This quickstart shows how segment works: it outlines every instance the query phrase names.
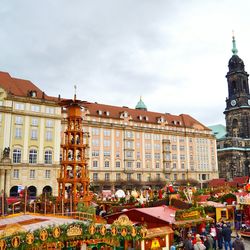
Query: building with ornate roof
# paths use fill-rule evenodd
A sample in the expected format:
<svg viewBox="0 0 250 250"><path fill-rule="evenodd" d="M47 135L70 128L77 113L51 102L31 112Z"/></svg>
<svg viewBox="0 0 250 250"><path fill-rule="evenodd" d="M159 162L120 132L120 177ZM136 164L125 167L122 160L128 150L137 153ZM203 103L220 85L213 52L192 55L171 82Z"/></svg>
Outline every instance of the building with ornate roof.
<svg viewBox="0 0 250 250"><path fill-rule="evenodd" d="M201 185L211 179L218 177L217 159L216 150L216 140L211 130L187 114L175 115L167 113L159 113L146 110L146 105L140 100L135 109L114 106L96 103L82 102L83 110L83 125L89 134L89 170L92 183L97 189L138 188L144 186L162 186L169 182L192 179L198 180Z"/></svg>
<svg viewBox="0 0 250 250"><path fill-rule="evenodd" d="M27 186L30 196L35 196L45 192L51 192L57 195L57 186L55 182L60 161L60 142L61 120L61 108L57 103L57 98L48 96L30 81L11 77L8 73L0 72L0 191L4 190L8 196L16 196L20 190Z"/></svg>
<svg viewBox="0 0 250 250"><path fill-rule="evenodd" d="M148 111L147 107L140 97L135 109L101 104L94 102L81 101L83 130L89 134L88 142L89 146L88 153L88 167L91 184L95 190L125 188L131 189L146 186L163 186L167 183L183 180L195 179L201 184L218 177L218 172L216 148L216 140L211 130L192 117L187 114L173 115L169 113L161 113ZM45 190L52 190L52 194L57 194L57 182L60 159L60 144L64 139L67 123L67 112L59 106L58 98L48 96L31 82L11 77L8 73L0 72L0 147L1 151L0 176L0 189L4 189L8 195L16 195L18 186L27 186L33 196L41 194Z"/></svg>
<svg viewBox="0 0 250 250"><path fill-rule="evenodd" d="M245 66L243 60L237 55L238 51L236 47L235 39L233 36L233 45L232 52L233 54L229 61L228 66L229 70L226 76L228 88L228 95L226 99L226 107L224 112L226 121L226 134L221 127L220 132L220 138L217 137L217 149L219 172L219 176L228 180L230 180L237 176L249 176L250 152L250 99L248 78L248 74L245 70ZM219 131L217 126L217 132Z"/></svg>

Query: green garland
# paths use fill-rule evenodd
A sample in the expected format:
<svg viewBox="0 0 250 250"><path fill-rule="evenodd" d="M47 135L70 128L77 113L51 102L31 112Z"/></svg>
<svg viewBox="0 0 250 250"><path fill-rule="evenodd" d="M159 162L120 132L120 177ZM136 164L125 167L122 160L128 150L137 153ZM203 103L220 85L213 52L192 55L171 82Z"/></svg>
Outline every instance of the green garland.
<svg viewBox="0 0 250 250"><path fill-rule="evenodd" d="M6 240L6 249L13 249L26 250L31 249L35 247L38 247L45 243L52 243L65 242L81 240L90 240L101 239L105 238L105 239L118 241L125 240L142 240L143 236L140 234L140 230L144 227L139 226L135 227L138 233L133 237L131 234L132 230L131 226L116 226L117 230L117 234L114 236L111 232L111 228L107 227L105 228L107 229L105 235L102 235L100 232L101 224L95 226L96 230L94 234L90 234L89 229L89 224L82 223L78 221L77 223L63 224L59 226L54 226L56 225L46 227L42 227L33 231L23 232L18 232L10 236L0 238L0 240ZM67 236L67 230L72 226L77 226L82 229L82 234L78 236ZM14 236L20 236L20 246L14 249L11 242ZM34 237L34 240L31 246L26 241L26 235L29 233L33 233ZM48 238L43 242L40 238L40 234L41 230L46 230L48 234ZM53 230L55 227L59 227L61 232L60 236L56 239L53 235ZM127 231L127 235L122 237L121 232L123 227L126 227Z"/></svg>

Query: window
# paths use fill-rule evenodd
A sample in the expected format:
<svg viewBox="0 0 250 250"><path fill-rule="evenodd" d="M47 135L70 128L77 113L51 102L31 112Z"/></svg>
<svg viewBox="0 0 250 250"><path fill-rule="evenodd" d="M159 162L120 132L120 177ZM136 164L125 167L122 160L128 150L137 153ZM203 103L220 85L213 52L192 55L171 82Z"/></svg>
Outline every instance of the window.
<svg viewBox="0 0 250 250"><path fill-rule="evenodd" d="M137 168L141 168L141 162L137 162L136 165Z"/></svg>
<svg viewBox="0 0 250 250"><path fill-rule="evenodd" d="M133 157L133 152L131 151L126 151L126 157L131 158Z"/></svg>
<svg viewBox="0 0 250 250"><path fill-rule="evenodd" d="M132 149L133 147L133 142L131 141L126 141L126 148Z"/></svg>
<svg viewBox="0 0 250 250"><path fill-rule="evenodd" d="M132 177L132 175L133 174L129 173L127 175L127 181L131 181Z"/></svg>
<svg viewBox="0 0 250 250"><path fill-rule="evenodd" d="M130 162L127 162L127 168L132 168L133 164L132 166L132 162L128 161Z"/></svg>
<svg viewBox="0 0 250 250"><path fill-rule="evenodd" d="M110 136L111 135L111 131L109 130L104 130L103 133L104 131L104 136Z"/></svg>
<svg viewBox="0 0 250 250"><path fill-rule="evenodd" d="M126 138L133 138L133 132L131 131L127 131L125 132Z"/></svg>
<svg viewBox="0 0 250 250"><path fill-rule="evenodd" d="M116 141L116 147L119 148L120 146L120 142L118 141Z"/></svg>
<svg viewBox="0 0 250 250"><path fill-rule="evenodd" d="M141 182L142 178L141 174L139 172L137 175L137 180Z"/></svg>
<svg viewBox="0 0 250 250"><path fill-rule="evenodd" d="M21 149L14 149L13 152L13 163L21 163Z"/></svg>
<svg viewBox="0 0 250 250"><path fill-rule="evenodd" d="M180 151L184 151L185 149L185 148L182 144L180 147Z"/></svg>
<svg viewBox="0 0 250 250"><path fill-rule="evenodd" d="M99 140L97 139L92 139L92 146L99 146Z"/></svg>
<svg viewBox="0 0 250 250"><path fill-rule="evenodd" d="M51 107L46 107L45 112L45 113L50 114L54 114L55 112L55 108Z"/></svg>
<svg viewBox="0 0 250 250"><path fill-rule="evenodd" d="M116 181L120 181L121 179L121 174L120 173L116 173Z"/></svg>
<svg viewBox="0 0 250 250"><path fill-rule="evenodd" d="M46 141L52 141L52 131L46 131Z"/></svg>
<svg viewBox="0 0 250 250"><path fill-rule="evenodd" d="M45 170L45 179L50 179L51 177L51 170Z"/></svg>
<svg viewBox="0 0 250 250"><path fill-rule="evenodd" d="M185 164L183 163L181 163L181 168L184 169L185 169Z"/></svg>
<svg viewBox="0 0 250 250"><path fill-rule="evenodd" d="M116 168L120 168L120 161L116 161Z"/></svg>
<svg viewBox="0 0 250 250"><path fill-rule="evenodd" d="M98 181L98 173L93 173L93 181Z"/></svg>
<svg viewBox="0 0 250 250"><path fill-rule="evenodd" d="M176 154L172 154L172 160L177 160L177 155Z"/></svg>
<svg viewBox="0 0 250 250"><path fill-rule="evenodd" d="M110 147L110 140L104 140L104 147Z"/></svg>
<svg viewBox="0 0 250 250"><path fill-rule="evenodd" d="M177 145L172 145L172 150L177 150Z"/></svg>
<svg viewBox="0 0 250 250"><path fill-rule="evenodd" d="M173 169L176 169L176 163L173 163Z"/></svg>
<svg viewBox="0 0 250 250"><path fill-rule="evenodd" d="M165 173L165 178L168 180L170 180L170 174L168 172L166 175Z"/></svg>
<svg viewBox="0 0 250 250"><path fill-rule="evenodd" d="M50 150L46 150L45 152L44 159L44 163L47 164L52 164L52 151Z"/></svg>
<svg viewBox="0 0 250 250"><path fill-rule="evenodd" d="M110 164L110 162L109 161L105 161L104 166L105 168L109 168Z"/></svg>
<svg viewBox="0 0 250 250"><path fill-rule="evenodd" d="M185 174L182 174L182 180L185 180Z"/></svg>
<svg viewBox="0 0 250 250"><path fill-rule="evenodd" d="M145 149L146 149L150 150L151 148L151 144L146 143L145 145Z"/></svg>
<svg viewBox="0 0 250 250"><path fill-rule="evenodd" d="M30 170L30 179L35 179L35 170Z"/></svg>
<svg viewBox="0 0 250 250"><path fill-rule="evenodd" d="M15 103L15 109L20 110L24 110L24 104L22 103Z"/></svg>
<svg viewBox="0 0 250 250"><path fill-rule="evenodd" d="M32 148L29 152L29 163L33 164L37 163L37 150L33 149Z"/></svg>
<svg viewBox="0 0 250 250"><path fill-rule="evenodd" d="M53 126L53 121L51 120L46 120L46 127L48 128L52 128Z"/></svg>
<svg viewBox="0 0 250 250"><path fill-rule="evenodd" d="M109 157L110 155L110 151L104 151L104 155L105 157Z"/></svg>
<svg viewBox="0 0 250 250"><path fill-rule="evenodd" d="M185 160L185 155L180 155L180 160Z"/></svg>
<svg viewBox="0 0 250 250"><path fill-rule="evenodd" d="M92 135L99 135L99 129L97 128L92 128Z"/></svg>
<svg viewBox="0 0 250 250"><path fill-rule="evenodd" d="M34 126L38 126L38 118L32 118L31 121L31 125Z"/></svg>
<svg viewBox="0 0 250 250"><path fill-rule="evenodd" d="M93 161L92 164L93 168L97 168L98 166L98 161Z"/></svg>
<svg viewBox="0 0 250 250"><path fill-rule="evenodd" d="M146 160L147 159L151 159L151 153L146 152L145 155Z"/></svg>
<svg viewBox="0 0 250 250"><path fill-rule="evenodd" d="M155 163L155 168L160 168L160 163L158 162Z"/></svg>
<svg viewBox="0 0 250 250"><path fill-rule="evenodd" d="M155 153L154 156L155 159L159 160L160 158L160 153Z"/></svg>
<svg viewBox="0 0 250 250"><path fill-rule="evenodd" d="M136 148L140 148L140 143L138 141L136 144Z"/></svg>
<svg viewBox="0 0 250 250"><path fill-rule="evenodd" d="M116 137L119 137L120 135L120 131L116 131Z"/></svg>
<svg viewBox="0 0 250 250"><path fill-rule="evenodd" d="M19 125L23 124L23 117L19 116L16 116L15 123L17 124L21 124Z"/></svg>
<svg viewBox="0 0 250 250"><path fill-rule="evenodd" d="M116 157L119 158L120 156L120 152L116 152Z"/></svg>
<svg viewBox="0 0 250 250"><path fill-rule="evenodd" d="M136 155L137 159L140 159L140 152L136 152Z"/></svg>
<svg viewBox="0 0 250 250"><path fill-rule="evenodd" d="M37 140L38 134L37 136L38 132L37 129L31 129L31 139L33 140Z"/></svg>
<svg viewBox="0 0 250 250"><path fill-rule="evenodd" d="M20 127L16 127L15 130L15 138L20 139L22 136L22 129Z"/></svg>
<svg viewBox="0 0 250 250"><path fill-rule="evenodd" d="M159 181L160 181L160 173L157 173L156 176L156 180Z"/></svg>
<svg viewBox="0 0 250 250"><path fill-rule="evenodd" d="M109 173L105 173L105 181L110 181L110 174Z"/></svg>
<svg viewBox="0 0 250 250"><path fill-rule="evenodd" d="M151 139L151 134L147 133L145 133L144 136L145 139Z"/></svg>
<svg viewBox="0 0 250 250"><path fill-rule="evenodd" d="M177 179L177 174L174 174L174 181L178 180Z"/></svg>
<svg viewBox="0 0 250 250"><path fill-rule="evenodd" d="M93 158L94 157L98 157L99 155L99 151L97 150L93 150L92 153Z"/></svg>
<svg viewBox="0 0 250 250"><path fill-rule="evenodd" d="M31 105L31 111L34 112L40 112L40 106L36 105Z"/></svg>
<svg viewBox="0 0 250 250"><path fill-rule="evenodd" d="M15 179L19 179L19 169L14 169L13 172L13 178Z"/></svg>
<svg viewBox="0 0 250 250"><path fill-rule="evenodd" d="M148 182L152 181L151 180L151 174L148 174L147 179Z"/></svg>

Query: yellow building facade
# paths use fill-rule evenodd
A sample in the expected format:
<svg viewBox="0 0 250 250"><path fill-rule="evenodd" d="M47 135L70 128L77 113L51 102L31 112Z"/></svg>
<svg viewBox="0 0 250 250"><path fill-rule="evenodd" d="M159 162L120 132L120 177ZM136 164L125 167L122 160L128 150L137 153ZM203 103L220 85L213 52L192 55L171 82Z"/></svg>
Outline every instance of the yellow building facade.
<svg viewBox="0 0 250 250"><path fill-rule="evenodd" d="M141 99L134 109L81 101L84 132L89 132L88 166L91 183L95 190L126 188L131 189L146 186L163 186L168 183L179 181L197 180L201 186L209 180L218 177L218 171L216 149L216 140L211 130L187 114L176 115L148 111ZM13 78L7 73L0 71L0 190L4 190L8 196L16 196L20 187L27 187L31 196L36 196L49 191L54 195L58 194L57 180L60 167L60 148L66 126L66 110L60 107L58 98L48 96L30 81Z"/></svg>
<svg viewBox="0 0 250 250"><path fill-rule="evenodd" d="M48 96L29 81L13 78L8 73L0 72L0 150L0 190L4 190L7 196L16 196L23 188L27 187L30 196L34 197L44 192L52 192L55 196L57 193L56 178L59 170L60 152L61 109L57 103L57 99Z"/></svg>

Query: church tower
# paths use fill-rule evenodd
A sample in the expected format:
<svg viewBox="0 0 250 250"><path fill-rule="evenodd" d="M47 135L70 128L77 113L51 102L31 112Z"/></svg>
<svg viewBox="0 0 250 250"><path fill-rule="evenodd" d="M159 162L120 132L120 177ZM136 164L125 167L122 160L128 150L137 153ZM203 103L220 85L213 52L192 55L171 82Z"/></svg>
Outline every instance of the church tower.
<svg viewBox="0 0 250 250"><path fill-rule="evenodd" d="M229 61L228 66L229 70L226 76L228 85L228 97L226 100L226 108L224 112L226 117L226 121L227 135L230 137L250 138L250 98L249 91L248 74L245 70L244 62L237 54L238 51L236 47L236 41L233 35L233 46L232 50L233 54Z"/></svg>
<svg viewBox="0 0 250 250"><path fill-rule="evenodd" d="M245 70L245 66L243 60L237 55L238 51L236 45L235 37L233 36L232 42L233 44L232 52L233 54L230 59L228 65L229 70L226 76L228 88L228 96L226 99L226 108L224 112L226 123L226 136L217 140L217 154L218 160L219 176L228 180L232 180L236 177L247 176L249 175L250 158L250 98L249 91L248 74Z"/></svg>

